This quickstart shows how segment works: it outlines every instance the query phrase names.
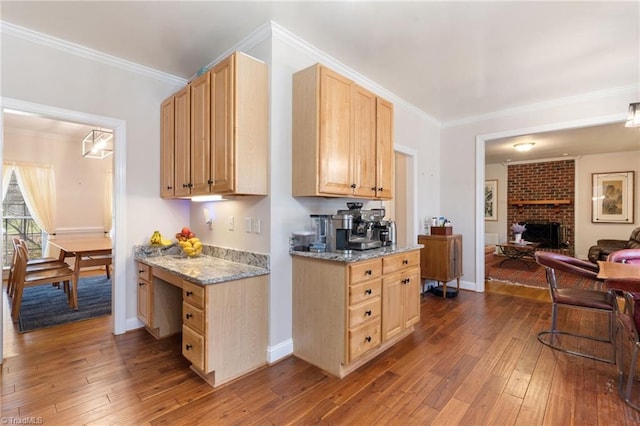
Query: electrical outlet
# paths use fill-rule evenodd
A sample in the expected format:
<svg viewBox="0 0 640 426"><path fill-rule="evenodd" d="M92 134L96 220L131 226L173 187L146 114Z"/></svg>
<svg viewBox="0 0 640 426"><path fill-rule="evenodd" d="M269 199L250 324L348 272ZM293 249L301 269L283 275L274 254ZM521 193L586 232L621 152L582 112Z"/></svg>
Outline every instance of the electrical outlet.
<svg viewBox="0 0 640 426"><path fill-rule="evenodd" d="M252 223L253 231L254 233L259 234L261 233L261 219L259 218L253 218L253 225Z"/></svg>
<svg viewBox="0 0 640 426"><path fill-rule="evenodd" d="M234 216L229 216L228 219L228 230L233 231L234 231Z"/></svg>
<svg viewBox="0 0 640 426"><path fill-rule="evenodd" d="M250 217L245 217L244 220L245 232L250 233L252 232L252 218Z"/></svg>

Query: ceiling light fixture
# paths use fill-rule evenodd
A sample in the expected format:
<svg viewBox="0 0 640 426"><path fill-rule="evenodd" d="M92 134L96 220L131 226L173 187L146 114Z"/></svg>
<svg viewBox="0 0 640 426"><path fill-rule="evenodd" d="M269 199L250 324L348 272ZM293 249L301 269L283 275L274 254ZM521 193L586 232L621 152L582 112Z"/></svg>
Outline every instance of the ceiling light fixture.
<svg viewBox="0 0 640 426"><path fill-rule="evenodd" d="M87 158L104 159L113 153L113 132L109 130L98 129L94 129L82 140L82 153L83 157Z"/></svg>
<svg viewBox="0 0 640 426"><path fill-rule="evenodd" d="M526 152L531 150L535 144L532 142L528 142L524 143L519 143L512 146L518 151L521 152Z"/></svg>
<svg viewBox="0 0 640 426"><path fill-rule="evenodd" d="M624 127L640 127L640 102L639 102L629 104L629 111L627 120Z"/></svg>

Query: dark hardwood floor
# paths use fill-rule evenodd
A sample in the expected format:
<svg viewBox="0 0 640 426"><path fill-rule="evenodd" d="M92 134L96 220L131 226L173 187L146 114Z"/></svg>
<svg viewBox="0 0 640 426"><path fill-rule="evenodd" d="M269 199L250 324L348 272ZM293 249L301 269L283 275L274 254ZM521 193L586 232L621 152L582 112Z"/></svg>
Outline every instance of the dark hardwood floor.
<svg viewBox="0 0 640 426"><path fill-rule="evenodd" d="M211 388L189 370L189 363L181 356L179 336L157 341L142 329L113 337L109 318L96 319L25 334L17 334L8 320L5 296L5 358L2 366L1 415L2 422L33 417L49 425L110 424L124 425L273 424L365 424L418 425L432 424L471 425L630 425L640 423L640 416L621 401L615 390L615 366L559 353L541 345L536 338L537 333L549 325L550 304L538 290L522 297L511 287L504 288L492 283L490 292L482 294L463 291L457 298L444 300L430 295L423 298L421 320L413 334L350 375L340 380L292 356L255 372L218 389ZM570 327L603 329L607 321L584 312L562 312L562 322Z"/></svg>

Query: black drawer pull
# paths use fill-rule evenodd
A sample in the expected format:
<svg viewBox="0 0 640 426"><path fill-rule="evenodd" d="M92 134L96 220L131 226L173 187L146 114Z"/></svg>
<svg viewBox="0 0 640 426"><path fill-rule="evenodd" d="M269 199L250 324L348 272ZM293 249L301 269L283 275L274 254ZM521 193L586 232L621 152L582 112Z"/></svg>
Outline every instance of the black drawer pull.
<svg viewBox="0 0 640 426"><path fill-rule="evenodd" d="M141 274L145 271L143 270L138 270L138 273Z"/></svg>
<svg viewBox="0 0 640 426"><path fill-rule="evenodd" d="M406 265L410 262L406 259L404 259L402 262L403 265Z"/></svg>
<svg viewBox="0 0 640 426"><path fill-rule="evenodd" d="M139 282L138 285L141 286L145 285L145 283L143 282Z"/></svg>
<svg viewBox="0 0 640 426"><path fill-rule="evenodd" d="M372 289L366 289L365 292L366 295L371 295L372 293Z"/></svg>
<svg viewBox="0 0 640 426"><path fill-rule="evenodd" d="M365 273L365 275L372 275L372 270L366 270Z"/></svg>
<svg viewBox="0 0 640 426"><path fill-rule="evenodd" d="M192 349L194 347L190 344L186 344L188 345L185 345L185 348L187 351Z"/></svg>
<svg viewBox="0 0 640 426"><path fill-rule="evenodd" d="M193 295L193 292L191 291L186 291L186 293L185 293L187 297L189 297Z"/></svg>
<svg viewBox="0 0 640 426"><path fill-rule="evenodd" d="M365 312L365 316L370 316L372 315L372 311L370 310L369 310Z"/></svg>
<svg viewBox="0 0 640 426"><path fill-rule="evenodd" d="M349 186L354 189L357 187L355 183L354 183Z"/></svg>
<svg viewBox="0 0 640 426"><path fill-rule="evenodd" d="M189 319L193 317L193 314L189 313L186 314L186 319Z"/></svg>
<svg viewBox="0 0 640 426"><path fill-rule="evenodd" d="M365 339L366 342L371 342L372 339L371 336L367 336Z"/></svg>
<svg viewBox="0 0 640 426"><path fill-rule="evenodd" d="M382 189L384 188L380 187L379 186L378 191L382 192L384 190Z"/></svg>

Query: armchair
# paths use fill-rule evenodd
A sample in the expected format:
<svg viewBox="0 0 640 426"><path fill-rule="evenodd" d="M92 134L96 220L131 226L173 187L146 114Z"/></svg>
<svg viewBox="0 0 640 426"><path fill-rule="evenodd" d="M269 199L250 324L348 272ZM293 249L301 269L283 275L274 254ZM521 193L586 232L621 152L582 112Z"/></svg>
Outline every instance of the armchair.
<svg viewBox="0 0 640 426"><path fill-rule="evenodd" d="M640 227L633 230L628 240L623 240L605 239L597 240L597 244L589 248L588 255L588 260L596 264L598 260L606 261L609 254L618 250L640 248Z"/></svg>

